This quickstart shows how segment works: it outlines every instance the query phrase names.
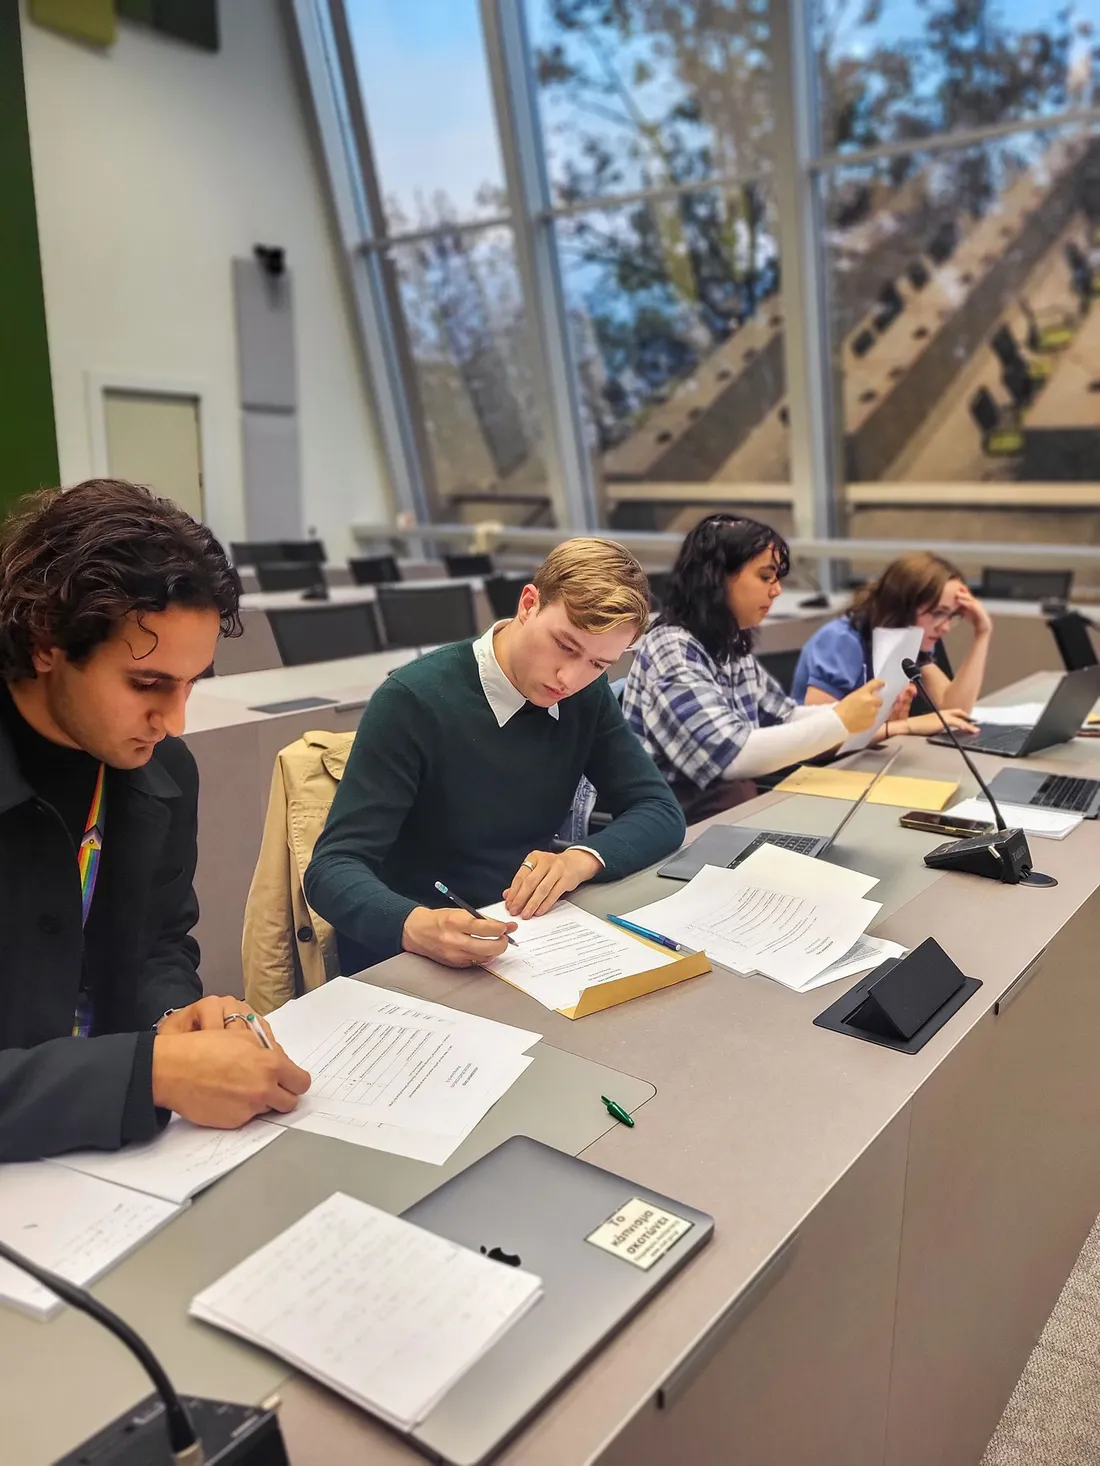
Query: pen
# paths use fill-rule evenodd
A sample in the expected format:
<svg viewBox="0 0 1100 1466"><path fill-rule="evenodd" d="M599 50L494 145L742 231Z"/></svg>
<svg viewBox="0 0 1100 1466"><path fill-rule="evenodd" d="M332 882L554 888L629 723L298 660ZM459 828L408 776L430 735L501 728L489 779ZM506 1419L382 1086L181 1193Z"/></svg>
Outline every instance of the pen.
<svg viewBox="0 0 1100 1466"><path fill-rule="evenodd" d="M615 1101L601 1095L601 1099L610 1115L619 1122L629 1127L633 1127L635 1122L631 1115Z"/></svg>
<svg viewBox="0 0 1100 1466"><path fill-rule="evenodd" d="M456 906L465 911L470 915L479 920L489 920L477 910L443 883L435 880L434 885L436 890L446 897ZM511 935L506 935L506 940L510 946L518 947L518 943L514 941ZM489 937L482 937L477 934L470 934L478 939L485 940L496 940Z"/></svg>
<svg viewBox="0 0 1100 1466"><path fill-rule="evenodd" d="M688 952L690 949L665 936L615 915L607 914L607 921L635 935L640 936L676 952Z"/></svg>
<svg viewBox="0 0 1100 1466"><path fill-rule="evenodd" d="M265 1048L269 1050L273 1050L273 1045L257 1015L254 1012L243 1015Z"/></svg>

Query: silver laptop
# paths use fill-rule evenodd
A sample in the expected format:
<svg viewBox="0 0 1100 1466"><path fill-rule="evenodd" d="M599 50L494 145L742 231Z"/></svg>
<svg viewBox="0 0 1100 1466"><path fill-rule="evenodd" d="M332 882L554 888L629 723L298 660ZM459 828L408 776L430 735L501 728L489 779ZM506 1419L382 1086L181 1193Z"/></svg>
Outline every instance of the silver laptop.
<svg viewBox="0 0 1100 1466"><path fill-rule="evenodd" d="M735 868L763 844L771 844L816 858L823 857L833 845L845 827L864 803L877 783L890 769L900 754L895 752L875 775L856 801L849 806L832 832L827 835L810 835L731 824L722 824L711 826L669 860L657 872L658 876L689 881L706 865Z"/></svg>
<svg viewBox="0 0 1100 1466"><path fill-rule="evenodd" d="M997 725L981 727L975 734L956 733L956 742L966 750L992 754L1004 757L1021 758L1046 748L1070 741L1076 736L1100 695L1100 664L1068 672L1061 678L1034 726L1014 725ZM930 743L951 747L952 740L942 733L930 739Z"/></svg>
<svg viewBox="0 0 1100 1466"><path fill-rule="evenodd" d="M428 1455L451 1466L477 1466L501 1448L544 1403L711 1238L714 1223L709 1215L529 1138L511 1138L403 1213L405 1219L507 1265L520 1266L542 1278L544 1293L538 1302L448 1393L409 1438ZM619 1253L611 1253L590 1239L595 1233L599 1240L619 1239ZM622 1256L628 1246L647 1266Z"/></svg>

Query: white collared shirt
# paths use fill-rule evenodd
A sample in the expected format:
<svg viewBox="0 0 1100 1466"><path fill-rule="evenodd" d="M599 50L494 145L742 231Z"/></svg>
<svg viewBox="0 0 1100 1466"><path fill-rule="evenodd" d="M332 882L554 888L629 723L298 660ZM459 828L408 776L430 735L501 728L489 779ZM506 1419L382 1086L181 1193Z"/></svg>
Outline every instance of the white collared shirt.
<svg viewBox="0 0 1100 1466"><path fill-rule="evenodd" d="M494 642L495 633L509 622L506 618L495 623L473 643L473 649L483 690L500 728L504 727L510 719L524 707L527 700L511 682L501 667L495 653ZM559 717L559 709L556 704L545 709L556 721Z"/></svg>
<svg viewBox="0 0 1100 1466"><path fill-rule="evenodd" d="M472 644L483 691L499 726L503 728L526 704L527 700L512 683L502 669L495 653L494 638L497 631L508 623L507 618L496 622ZM605 863L599 852L582 845L568 847L583 850L593 855L603 867ZM556 722L559 718L559 709L556 704L545 709Z"/></svg>

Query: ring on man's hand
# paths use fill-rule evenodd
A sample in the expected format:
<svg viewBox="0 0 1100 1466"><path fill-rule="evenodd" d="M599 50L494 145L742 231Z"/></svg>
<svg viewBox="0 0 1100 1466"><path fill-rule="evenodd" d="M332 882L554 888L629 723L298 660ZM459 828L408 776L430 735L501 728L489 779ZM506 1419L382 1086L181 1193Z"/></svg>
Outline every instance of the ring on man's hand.
<svg viewBox="0 0 1100 1466"><path fill-rule="evenodd" d="M535 865L531 862L525 859L521 864L522 866L527 868L532 871L536 869Z"/></svg>
<svg viewBox="0 0 1100 1466"><path fill-rule="evenodd" d="M247 1017L244 1013L234 1012L225 1016L223 1020L223 1027L228 1027L231 1022L236 1020L248 1023Z"/></svg>

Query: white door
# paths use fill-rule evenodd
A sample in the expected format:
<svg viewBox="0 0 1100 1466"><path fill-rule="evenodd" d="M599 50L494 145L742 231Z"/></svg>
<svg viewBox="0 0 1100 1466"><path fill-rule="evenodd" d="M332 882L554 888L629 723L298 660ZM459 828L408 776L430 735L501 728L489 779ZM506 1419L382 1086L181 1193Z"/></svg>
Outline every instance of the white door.
<svg viewBox="0 0 1100 1466"><path fill-rule="evenodd" d="M111 476L147 485L160 495L171 499L200 522L204 517L199 401L196 397L106 390L104 400L108 471Z"/></svg>

